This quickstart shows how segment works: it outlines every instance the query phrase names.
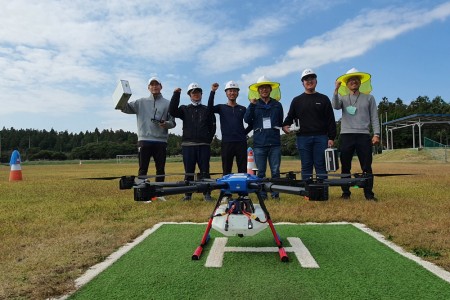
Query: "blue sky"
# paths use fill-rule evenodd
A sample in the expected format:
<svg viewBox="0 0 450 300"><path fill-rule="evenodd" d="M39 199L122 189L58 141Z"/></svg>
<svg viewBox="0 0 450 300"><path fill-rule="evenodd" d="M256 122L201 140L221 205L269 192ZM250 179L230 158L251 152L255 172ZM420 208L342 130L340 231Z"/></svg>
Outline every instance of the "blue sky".
<svg viewBox="0 0 450 300"><path fill-rule="evenodd" d="M219 91L216 95L216 103L227 102L222 88L228 80L237 81L241 87L238 103L248 106L247 86L263 75L281 84L282 101L286 114L293 97L303 92L300 80L301 70L312 67L318 75L318 91L331 97L335 79L353 67L372 75L373 94L378 103L383 96L394 102L398 97L407 104L419 96L440 97L450 102L450 1L428 0L406 1L389 0L359 1L331 0L281 0L275 1L207 0L137 1L44 0L38 1L2 1L0 15L0 128L30 129L80 132L107 129L136 131L135 117L117 111L111 97L120 78L129 81L134 99L148 96L147 80L156 74L162 80L164 96L169 99L176 87L182 87L182 103L188 104L186 89L189 83L198 82L206 92L214 81L220 84ZM172 133L181 134L181 120Z"/></svg>

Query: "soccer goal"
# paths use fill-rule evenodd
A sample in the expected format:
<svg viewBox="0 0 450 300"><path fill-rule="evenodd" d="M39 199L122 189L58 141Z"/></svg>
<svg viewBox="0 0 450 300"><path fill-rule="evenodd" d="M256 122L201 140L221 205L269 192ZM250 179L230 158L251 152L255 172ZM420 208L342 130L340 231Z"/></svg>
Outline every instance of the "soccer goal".
<svg viewBox="0 0 450 300"><path fill-rule="evenodd" d="M125 160L134 160L138 158L138 155L136 154L132 154L134 155L116 155L116 163L118 163L118 164L124 161Z"/></svg>

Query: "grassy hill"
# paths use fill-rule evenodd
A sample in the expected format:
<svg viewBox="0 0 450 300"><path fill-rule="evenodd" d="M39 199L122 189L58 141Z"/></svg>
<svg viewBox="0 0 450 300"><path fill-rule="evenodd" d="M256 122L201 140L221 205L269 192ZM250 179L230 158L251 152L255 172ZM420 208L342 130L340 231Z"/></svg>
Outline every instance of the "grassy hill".
<svg viewBox="0 0 450 300"><path fill-rule="evenodd" d="M374 156L374 161L377 162L422 162L426 163L433 162L440 162L444 163L449 161L450 151L440 148L433 149L431 148L424 148L419 150L409 148L411 149L405 149L385 150L382 154L378 154Z"/></svg>

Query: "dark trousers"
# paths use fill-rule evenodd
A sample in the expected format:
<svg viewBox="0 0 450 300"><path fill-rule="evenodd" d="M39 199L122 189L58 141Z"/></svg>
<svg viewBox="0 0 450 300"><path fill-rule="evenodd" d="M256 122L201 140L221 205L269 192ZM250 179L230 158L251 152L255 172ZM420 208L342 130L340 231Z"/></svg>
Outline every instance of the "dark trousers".
<svg viewBox="0 0 450 300"><path fill-rule="evenodd" d="M202 178L210 178L210 164L209 164L211 153L210 145L201 145L197 146L182 146L182 151L185 173L190 175L185 175L185 180L193 180L194 176L190 174L195 174L195 169L197 164ZM186 193L186 195L192 195L192 193Z"/></svg>
<svg viewBox="0 0 450 300"><path fill-rule="evenodd" d="M351 170L352 159L355 152L358 158L362 172L366 174L369 178L367 185L364 189L365 197L374 197L373 188L374 182L372 172L372 145L371 136L367 134L340 134L340 148L341 174L350 174ZM342 187L343 195L350 195L351 193L349 187Z"/></svg>
<svg viewBox="0 0 450 300"><path fill-rule="evenodd" d="M151 157L153 157L155 164L156 171L156 175L165 175L165 168L167 148L167 143L150 143L143 141L138 141L138 148L139 170L138 175L147 175L148 170ZM159 176L161 177L156 177L155 181L160 182L164 182L164 176Z"/></svg>
<svg viewBox="0 0 450 300"><path fill-rule="evenodd" d="M221 142L221 151L222 165L223 175L231 174L232 172L233 161L236 157L237 173L247 173L247 141L241 142Z"/></svg>

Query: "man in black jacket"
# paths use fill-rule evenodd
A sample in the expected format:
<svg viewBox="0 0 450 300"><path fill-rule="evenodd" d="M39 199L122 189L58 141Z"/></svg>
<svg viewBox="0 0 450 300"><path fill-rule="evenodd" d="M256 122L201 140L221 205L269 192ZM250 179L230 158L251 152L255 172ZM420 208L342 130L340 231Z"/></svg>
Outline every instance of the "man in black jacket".
<svg viewBox="0 0 450 300"><path fill-rule="evenodd" d="M304 88L304 92L292 100L288 114L283 123L283 130L286 134L290 132L290 126L295 120L299 121L299 129L296 133L297 139L297 146L301 160L301 167L302 179L309 179L312 175L314 166L316 174L322 174L321 178L326 178L326 174L325 149L334 145L334 140L336 137L336 124L334 114L330 100L327 96L316 91L317 81L317 75L312 69L306 69L302 72L301 79Z"/></svg>
<svg viewBox="0 0 450 300"><path fill-rule="evenodd" d="M206 106L201 103L202 95L202 88L196 83L191 83L188 87L187 93L190 97L191 104L187 105L180 105L180 100L181 88L175 89L169 108L170 115L183 120L182 147L183 162L186 175L184 180L194 180L193 173L194 175L196 165L198 165L200 174L204 178L210 178L210 167L209 163L211 154L210 144L215 134L216 129L214 113ZM219 86L216 82L212 86L209 98L214 98L215 92ZM191 200L192 193L186 193L183 199L185 201ZM212 201L210 193L205 193L204 196L205 201Z"/></svg>

